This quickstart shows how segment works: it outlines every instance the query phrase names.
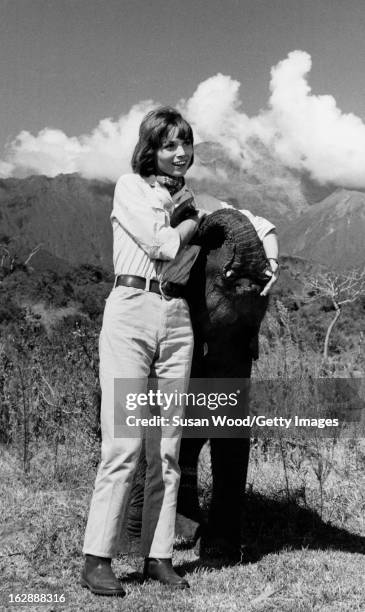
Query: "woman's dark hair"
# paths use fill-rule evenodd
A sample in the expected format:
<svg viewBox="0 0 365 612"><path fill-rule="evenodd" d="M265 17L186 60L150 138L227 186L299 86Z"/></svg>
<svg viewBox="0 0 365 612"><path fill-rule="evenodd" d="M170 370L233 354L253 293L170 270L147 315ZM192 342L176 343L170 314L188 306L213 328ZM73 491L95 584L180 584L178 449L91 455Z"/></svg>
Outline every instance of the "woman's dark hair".
<svg viewBox="0 0 365 612"><path fill-rule="evenodd" d="M167 106L165 107L160 107L148 113L144 118L140 126L138 142L134 150L131 162L133 171L143 176L148 176L152 174L157 174L156 161L156 151L162 146L163 140L167 138L172 129L177 128L177 137L193 145L193 132L191 126L181 115L176 109ZM194 160L193 155L189 165L190 168Z"/></svg>

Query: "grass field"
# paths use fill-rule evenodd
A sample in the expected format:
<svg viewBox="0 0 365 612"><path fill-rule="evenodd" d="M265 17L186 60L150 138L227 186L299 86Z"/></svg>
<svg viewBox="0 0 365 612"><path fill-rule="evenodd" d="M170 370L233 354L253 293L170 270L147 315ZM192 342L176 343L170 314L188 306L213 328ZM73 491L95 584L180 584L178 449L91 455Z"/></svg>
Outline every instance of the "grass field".
<svg viewBox="0 0 365 612"><path fill-rule="evenodd" d="M128 594L124 599L97 597L79 586L79 576L82 564L81 546L95 470L68 464L66 479L66 463L62 478L52 478L47 470L48 459L46 447L33 459L30 471L25 476L20 460L6 447L1 447L1 516L0 565L1 579L0 609L92 611L115 610L167 612L174 611L297 611L365 611L365 454L362 441L342 442L331 447L331 440L322 441L321 456L330 458L320 486L315 462L312 454L311 465L294 457L289 445L282 443L280 453L275 442L264 449L260 443L252 448L244 517L243 541L250 551L252 562L228 567L202 566L193 550L187 549L183 542L177 542L174 560L176 565L187 577L191 586L190 591L176 592L153 583L141 583L142 559L134 555L114 560L114 567ZM47 604L9 604L9 595L18 593L47 593L64 594L66 602ZM209 495L209 454L205 448L201 462L200 475L202 494Z"/></svg>
<svg viewBox="0 0 365 612"><path fill-rule="evenodd" d="M179 592L141 581L142 560L137 555L115 559L114 569L125 585L127 596L123 599L97 597L79 586L82 542L99 453L98 417L94 399L97 382L97 340L100 324L94 321L66 322L48 337L38 320L30 315L18 321L15 310L14 321L6 324L0 349L0 610L24 609L46 611L57 610L97 612L107 610L170 612L263 611L292 612L329 611L365 612L365 441L355 429L352 438L332 440L328 438L304 438L293 444L289 437L257 438L252 445L242 524L242 540L245 563L229 567L203 566L193 551L182 541L176 541L174 563L186 576L191 586L189 591ZM321 377L352 379L361 373L362 390L359 394L363 409L365 358L362 336L323 364L318 345L311 344L307 327L289 320L290 312L279 304L275 316L268 314L260 346L261 354L254 371L255 380L281 379L284 390L290 389L293 381L304 381L297 410L309 405L312 398L309 382ZM10 603L10 594L64 594L64 603L26 604ZM206 505L210 488L209 451L204 447L200 467L201 502ZM276 398L267 397L261 414L269 414ZM352 342L350 335L341 330L342 335Z"/></svg>

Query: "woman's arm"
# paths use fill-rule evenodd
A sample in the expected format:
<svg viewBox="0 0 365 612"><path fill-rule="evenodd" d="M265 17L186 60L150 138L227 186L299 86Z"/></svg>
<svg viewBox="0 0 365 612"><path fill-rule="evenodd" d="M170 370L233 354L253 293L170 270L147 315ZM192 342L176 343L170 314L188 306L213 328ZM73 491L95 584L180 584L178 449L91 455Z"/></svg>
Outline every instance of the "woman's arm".
<svg viewBox="0 0 365 612"><path fill-rule="evenodd" d="M191 239L194 235L198 228L201 221L205 214L198 210L194 216L179 223L175 228L179 234L180 238L180 249L184 246L189 243Z"/></svg>
<svg viewBox="0 0 365 612"><path fill-rule="evenodd" d="M111 219L117 221L120 225L146 253L152 259L170 260L174 259L181 246L181 237L176 228L170 227L168 216L163 207L154 196L153 191L139 175L123 175L118 181L115 190Z"/></svg>
<svg viewBox="0 0 365 612"><path fill-rule="evenodd" d="M265 253L270 265L271 271L271 276L269 282L265 286L263 290L260 295L265 296L268 294L272 287L277 281L279 277L279 263L278 259L279 255L279 248L277 235L275 230L273 229L265 235L262 242Z"/></svg>
<svg viewBox="0 0 365 612"><path fill-rule="evenodd" d="M273 229L265 235L262 242L265 252L267 259L272 260L276 260L278 263L279 249L278 240L276 231Z"/></svg>

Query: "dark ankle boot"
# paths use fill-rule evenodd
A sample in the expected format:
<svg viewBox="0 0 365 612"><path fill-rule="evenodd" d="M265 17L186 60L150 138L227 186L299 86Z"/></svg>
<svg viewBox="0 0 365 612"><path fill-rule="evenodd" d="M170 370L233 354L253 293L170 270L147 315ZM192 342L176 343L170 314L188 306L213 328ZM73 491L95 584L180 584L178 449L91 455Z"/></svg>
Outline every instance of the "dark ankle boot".
<svg viewBox="0 0 365 612"><path fill-rule="evenodd" d="M81 585L89 589L92 593L100 595L112 595L122 597L126 594L119 581L114 574L111 567L111 559L86 554L84 567L81 576Z"/></svg>
<svg viewBox="0 0 365 612"><path fill-rule="evenodd" d="M182 589L189 588L189 583L183 578L176 573L172 566L172 560L169 558L147 558L145 559L143 576L145 580L148 579L156 580L163 584Z"/></svg>

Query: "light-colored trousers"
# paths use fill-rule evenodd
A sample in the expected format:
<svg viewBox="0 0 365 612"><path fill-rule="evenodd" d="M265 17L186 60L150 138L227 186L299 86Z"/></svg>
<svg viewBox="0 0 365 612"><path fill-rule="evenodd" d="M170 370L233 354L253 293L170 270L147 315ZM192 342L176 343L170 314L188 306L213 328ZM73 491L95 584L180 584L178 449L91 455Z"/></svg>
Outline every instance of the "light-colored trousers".
<svg viewBox="0 0 365 612"><path fill-rule="evenodd" d="M133 431L134 437L116 437L114 411L118 409L118 400L114 393L115 379L134 379L134 389L141 393L147 392L150 375L154 377L154 388L170 393L176 390L183 393L187 391L193 350L193 335L187 302L182 298L167 300L155 293L133 288L119 286L113 289L106 303L99 344L100 358L100 381L102 394L101 413L102 442L101 461L96 478L85 535L83 553L112 558L120 551L125 517L130 491L144 436L146 447L147 468L141 539L142 554L147 557L170 558L172 554L175 524L177 495L180 477L178 461L182 428L177 427L165 437L162 428L146 428ZM176 413L183 411L180 405Z"/></svg>

